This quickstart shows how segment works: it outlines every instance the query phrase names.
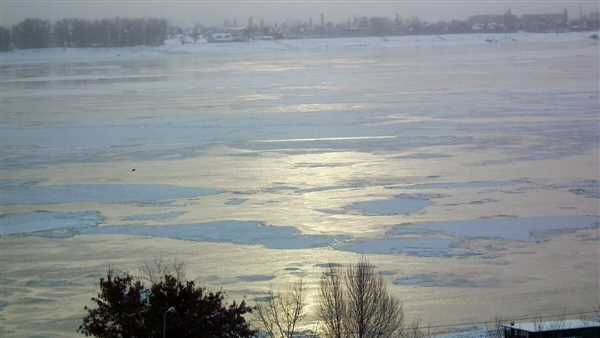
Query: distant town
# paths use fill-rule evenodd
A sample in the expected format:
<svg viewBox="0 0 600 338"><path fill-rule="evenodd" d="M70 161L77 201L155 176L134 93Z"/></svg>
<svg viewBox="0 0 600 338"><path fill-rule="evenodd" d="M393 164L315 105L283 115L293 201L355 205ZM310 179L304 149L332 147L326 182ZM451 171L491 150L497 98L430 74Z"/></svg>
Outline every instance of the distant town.
<svg viewBox="0 0 600 338"><path fill-rule="evenodd" d="M356 37L379 36L420 35L432 34L497 33L522 31L529 32L557 32L598 30L600 26L600 12L582 13L571 17L566 9L558 13L529 14L515 15L509 8L504 14L496 15L485 14L473 16L465 20L458 20L431 22L421 20L417 17L403 18L397 13L392 17L354 17L342 22L335 23L327 21L326 14L322 13L316 22L311 18L302 21L267 24L262 20L256 21L250 16L245 23L241 24L234 20L225 20L221 27L207 27L200 24L188 29L180 28L170 32L172 37L176 33L182 38L191 37L193 41L203 38L214 42L285 39Z"/></svg>
<svg viewBox="0 0 600 338"><path fill-rule="evenodd" d="M327 20L326 13L321 13L317 20L309 19L277 23L266 23L261 19L257 22L252 16L242 23L235 20L225 20L221 26L206 26L198 23L192 27L185 27L169 24L165 19L145 18L132 19L124 18L116 18L97 20L75 19L63 19L53 23L40 19L27 19L11 27L0 27L0 52L15 49L45 48L54 47L65 48L80 47L118 47L142 45L162 45L165 40L178 41L182 44L202 42L243 42L255 40L270 40L380 36L429 35L477 33L544 32L594 31L600 29L600 11L570 15L567 10L556 13L529 14L515 15L509 8L504 14L494 15L488 14L476 15L463 20L428 22L415 17L403 18L398 13L391 17L355 17L336 23Z"/></svg>

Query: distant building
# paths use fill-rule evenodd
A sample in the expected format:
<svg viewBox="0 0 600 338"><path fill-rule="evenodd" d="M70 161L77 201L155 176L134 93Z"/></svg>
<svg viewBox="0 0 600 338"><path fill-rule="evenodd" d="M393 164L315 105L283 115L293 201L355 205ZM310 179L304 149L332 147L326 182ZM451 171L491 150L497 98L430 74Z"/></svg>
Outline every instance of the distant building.
<svg viewBox="0 0 600 338"><path fill-rule="evenodd" d="M472 30L476 32L479 31L483 32L494 31L503 31L504 27L505 15L477 15L469 18L467 21Z"/></svg>
<svg viewBox="0 0 600 338"><path fill-rule="evenodd" d="M512 15L512 10L509 8L507 12L504 15L504 22L505 28L507 32L513 32L517 30L519 20L517 16L513 14Z"/></svg>
<svg viewBox="0 0 600 338"><path fill-rule="evenodd" d="M572 21L569 28L576 31L591 30L596 30L600 29L600 12L596 11L583 16L578 19Z"/></svg>
<svg viewBox="0 0 600 338"><path fill-rule="evenodd" d="M211 32L207 32L206 37L207 41L211 43L238 42L245 42L249 41L249 30L245 27L230 27L223 31Z"/></svg>
<svg viewBox="0 0 600 338"><path fill-rule="evenodd" d="M521 28L527 31L536 32L541 32L562 31L567 29L568 21L568 14L566 10L562 13L540 14L526 14L522 15L521 20Z"/></svg>
<svg viewBox="0 0 600 338"><path fill-rule="evenodd" d="M532 323L519 323L502 326L504 338L596 338L600 337L600 322L596 321L582 320L565 320L563 321L531 322Z"/></svg>

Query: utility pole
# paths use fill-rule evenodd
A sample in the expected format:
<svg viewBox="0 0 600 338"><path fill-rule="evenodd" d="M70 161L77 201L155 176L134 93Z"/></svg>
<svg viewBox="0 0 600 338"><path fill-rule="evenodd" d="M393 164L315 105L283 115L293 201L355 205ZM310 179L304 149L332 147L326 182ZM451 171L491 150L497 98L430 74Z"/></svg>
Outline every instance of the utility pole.
<svg viewBox="0 0 600 338"><path fill-rule="evenodd" d="M164 312L163 317L163 338L166 338L166 323L167 315L170 313L175 313L177 312L175 308L171 306Z"/></svg>

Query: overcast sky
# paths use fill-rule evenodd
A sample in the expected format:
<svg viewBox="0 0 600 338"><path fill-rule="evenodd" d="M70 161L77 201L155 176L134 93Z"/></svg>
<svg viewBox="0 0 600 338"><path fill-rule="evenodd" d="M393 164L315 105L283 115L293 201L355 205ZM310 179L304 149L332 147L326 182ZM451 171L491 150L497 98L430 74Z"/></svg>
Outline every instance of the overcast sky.
<svg viewBox="0 0 600 338"><path fill-rule="evenodd" d="M249 16L253 16L256 23L262 18L268 22L296 19L306 20L311 16L316 23L320 13L324 13L327 21L340 21L355 16L384 16L393 17L397 12L402 17L417 16L427 20L462 18L477 14L500 14L511 8L514 14L546 12L557 12L567 8L571 17L579 16L580 8L585 12L598 9L599 1L595 0L413 0L223 0L36 0L0 0L0 25L11 25L27 17L37 17L53 20L68 17L98 18L119 16L124 17L164 17L175 23L189 25L194 23L213 24L220 24L226 19L236 19L240 24L246 22Z"/></svg>

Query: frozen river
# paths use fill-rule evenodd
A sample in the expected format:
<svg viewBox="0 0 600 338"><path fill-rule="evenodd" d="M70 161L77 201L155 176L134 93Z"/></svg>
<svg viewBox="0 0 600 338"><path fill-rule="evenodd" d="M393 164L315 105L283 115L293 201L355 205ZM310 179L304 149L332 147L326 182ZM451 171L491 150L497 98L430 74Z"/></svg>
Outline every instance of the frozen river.
<svg viewBox="0 0 600 338"><path fill-rule="evenodd" d="M97 281L109 265L132 270L155 258L185 261L191 277L210 287L223 287L231 297L246 297L250 302L270 288L304 277L312 291L326 262L348 263L366 254L384 273L404 303L408 315L433 325L525 315L583 312L599 303L600 140L599 45L585 34L514 34L510 35L467 35L319 40L270 41L235 44L168 45L158 48L30 50L0 53L0 337L73 336Z"/></svg>

